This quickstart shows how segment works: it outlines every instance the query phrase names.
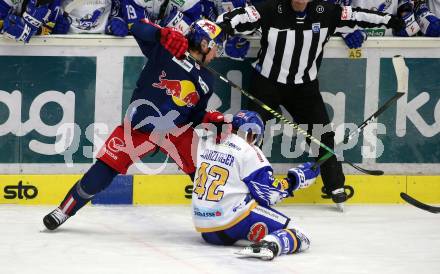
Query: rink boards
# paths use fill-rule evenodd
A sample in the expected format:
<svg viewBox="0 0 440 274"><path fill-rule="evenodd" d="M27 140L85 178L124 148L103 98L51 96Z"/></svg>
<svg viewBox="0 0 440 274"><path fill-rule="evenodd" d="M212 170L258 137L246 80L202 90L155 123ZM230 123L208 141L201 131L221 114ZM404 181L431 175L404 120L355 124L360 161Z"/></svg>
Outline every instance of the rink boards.
<svg viewBox="0 0 440 274"><path fill-rule="evenodd" d="M192 191L192 185L188 177L184 175L126 175L117 177L107 189L93 198L92 204L114 204L153 205L170 205L189 204ZM368 204L389 204L404 203L399 196L399 192L405 192L427 203L440 203L440 176L412 176L390 175L380 176L346 175L346 185L352 186L356 191L349 203ZM0 175L0 204L21 204L25 205L48 204L58 204L63 198L72 185L79 179L82 175ZM294 198L287 199L282 203L287 204L299 203L306 204L320 204L331 202L321 198L322 181L319 179L314 185L307 189L297 191Z"/></svg>

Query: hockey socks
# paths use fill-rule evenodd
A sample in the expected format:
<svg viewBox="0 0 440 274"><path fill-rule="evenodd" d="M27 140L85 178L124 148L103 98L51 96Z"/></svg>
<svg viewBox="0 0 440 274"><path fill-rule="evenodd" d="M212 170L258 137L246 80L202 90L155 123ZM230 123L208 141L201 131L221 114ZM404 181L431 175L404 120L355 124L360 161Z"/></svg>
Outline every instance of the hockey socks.
<svg viewBox="0 0 440 274"><path fill-rule="evenodd" d="M95 164L85 173L82 179L75 184L67 194L60 206L61 211L67 215L72 216L88 202L92 199L93 196L108 187L118 172L111 168L103 162L98 159Z"/></svg>
<svg viewBox="0 0 440 274"><path fill-rule="evenodd" d="M114 170L101 161L99 159L89 170L69 191L59 207L54 210L43 218L44 225L50 230L54 230L66 221L70 217L76 214L76 212L91 200L93 196L108 187L118 172Z"/></svg>
<svg viewBox="0 0 440 274"><path fill-rule="evenodd" d="M263 238L263 240L276 243L278 246L278 254L275 255L298 253L306 250L310 247L310 242L308 238L302 233L296 229L282 229L273 232Z"/></svg>

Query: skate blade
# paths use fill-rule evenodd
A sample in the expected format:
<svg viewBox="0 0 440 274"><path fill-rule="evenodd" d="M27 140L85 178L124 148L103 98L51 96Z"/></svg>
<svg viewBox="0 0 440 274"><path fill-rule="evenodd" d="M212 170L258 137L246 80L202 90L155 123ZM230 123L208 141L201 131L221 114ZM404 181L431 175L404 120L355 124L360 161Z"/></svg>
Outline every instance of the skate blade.
<svg viewBox="0 0 440 274"><path fill-rule="evenodd" d="M275 257L274 256L273 252L267 249L260 249L260 252L256 253L253 252L253 248L247 247L249 248L245 248L234 253L239 256L237 257L244 258L258 258L264 260L271 260Z"/></svg>
<svg viewBox="0 0 440 274"><path fill-rule="evenodd" d="M336 203L336 209L340 212L344 212L345 209L344 204L345 203Z"/></svg>

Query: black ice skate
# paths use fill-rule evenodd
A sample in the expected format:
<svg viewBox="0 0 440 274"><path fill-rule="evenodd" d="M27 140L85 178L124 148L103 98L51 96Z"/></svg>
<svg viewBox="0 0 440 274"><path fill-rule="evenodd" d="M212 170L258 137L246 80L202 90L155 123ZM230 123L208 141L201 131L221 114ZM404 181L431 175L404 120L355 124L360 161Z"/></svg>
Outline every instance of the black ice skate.
<svg viewBox="0 0 440 274"><path fill-rule="evenodd" d="M264 260L271 260L276 256L278 255L278 246L276 243L263 240L259 242L252 244L249 246L235 253L241 257L256 258L258 258Z"/></svg>
<svg viewBox="0 0 440 274"><path fill-rule="evenodd" d="M57 228L67 220L70 216L64 213L60 208L57 208L43 218L43 222L47 229L51 230L55 230Z"/></svg>
<svg viewBox="0 0 440 274"><path fill-rule="evenodd" d="M350 198L354 195L354 191L353 187L347 185L342 188L340 188L333 190L330 195L327 193L325 187L322 188L322 193L323 191L324 195L320 196L325 199L329 199L331 198L334 203L335 203L338 210L342 212L344 211L344 203ZM348 195L346 191L346 190L348 190Z"/></svg>

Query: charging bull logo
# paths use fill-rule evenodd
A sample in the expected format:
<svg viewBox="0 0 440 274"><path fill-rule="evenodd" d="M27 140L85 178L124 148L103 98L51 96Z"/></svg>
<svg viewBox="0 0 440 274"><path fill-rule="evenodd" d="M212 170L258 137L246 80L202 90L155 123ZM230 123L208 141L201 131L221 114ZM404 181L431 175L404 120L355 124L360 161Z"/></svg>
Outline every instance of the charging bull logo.
<svg viewBox="0 0 440 274"><path fill-rule="evenodd" d="M262 240L268 233L268 228L266 224L262 222L257 222L251 226L250 230L247 236L248 240L255 242L258 242Z"/></svg>
<svg viewBox="0 0 440 274"><path fill-rule="evenodd" d="M200 98L193 83L187 80L174 80L166 79L166 74L163 70L159 78L159 82L151 84L153 87L166 90L166 94L171 96L174 103L179 106L184 106L193 107L199 102Z"/></svg>

